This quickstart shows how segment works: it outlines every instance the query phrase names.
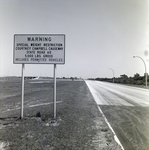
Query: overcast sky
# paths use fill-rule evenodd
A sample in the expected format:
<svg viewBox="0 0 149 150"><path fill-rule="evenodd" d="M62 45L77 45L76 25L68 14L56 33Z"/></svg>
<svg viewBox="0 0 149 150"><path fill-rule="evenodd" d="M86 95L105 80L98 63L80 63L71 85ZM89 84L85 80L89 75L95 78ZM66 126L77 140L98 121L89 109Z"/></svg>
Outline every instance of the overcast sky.
<svg viewBox="0 0 149 150"><path fill-rule="evenodd" d="M133 54L142 57L146 62L148 73L149 71L149 0L0 0L0 76L21 76L21 64L13 64L13 48L14 34L65 34L66 38L65 59L65 65L57 65L56 73L58 77L81 77L85 78L90 77L112 77L112 71L107 68L112 68L115 73L115 77L118 77L123 74L127 74L129 76L133 76L136 72L143 76L145 68L142 60L138 58L133 59ZM53 65L49 65L33 64L35 65L25 64L25 75L46 76L53 76Z"/></svg>

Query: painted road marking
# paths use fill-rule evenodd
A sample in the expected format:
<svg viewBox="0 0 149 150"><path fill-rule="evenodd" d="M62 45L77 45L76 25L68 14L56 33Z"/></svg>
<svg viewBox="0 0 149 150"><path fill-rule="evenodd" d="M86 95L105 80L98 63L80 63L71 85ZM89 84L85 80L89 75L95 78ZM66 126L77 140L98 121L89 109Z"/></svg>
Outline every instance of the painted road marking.
<svg viewBox="0 0 149 150"><path fill-rule="evenodd" d="M25 106L25 108L30 107L30 108L35 107L37 107L43 105L49 105L54 103L52 102L48 102L50 103L42 103L33 105ZM18 108L8 109L6 111L2 111L2 113L6 112L13 111L21 109L21 107L16 107ZM55 103L62 103L64 101L58 101Z"/></svg>
<svg viewBox="0 0 149 150"><path fill-rule="evenodd" d="M44 103L32 105L28 106L30 107L35 107L43 105L47 105L52 104L54 103L52 102L48 103ZM55 103L62 103L62 101L58 101Z"/></svg>
<svg viewBox="0 0 149 150"><path fill-rule="evenodd" d="M92 92L90 88L92 87L88 86L90 84L87 84L86 80L85 82L89 89L95 101L98 106L98 108L104 119L107 124L111 130L113 132L115 141L119 144L122 150L124 150L124 148L121 143L113 129L107 119L99 106L97 102L99 102L99 99L98 101L99 98L97 100L97 96L93 93Z"/></svg>

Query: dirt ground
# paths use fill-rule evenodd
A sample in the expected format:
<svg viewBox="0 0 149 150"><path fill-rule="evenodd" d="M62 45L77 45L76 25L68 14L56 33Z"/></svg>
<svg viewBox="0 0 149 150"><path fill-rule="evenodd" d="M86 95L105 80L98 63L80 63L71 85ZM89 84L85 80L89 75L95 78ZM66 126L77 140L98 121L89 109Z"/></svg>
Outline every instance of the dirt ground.
<svg viewBox="0 0 149 150"><path fill-rule="evenodd" d="M24 113L24 118L20 120L21 90L21 81L16 79L14 80L2 80L1 78L0 83L0 149L3 150L121 150L120 146L115 142L113 133L112 133L98 109L96 104L89 90L84 81L57 81L57 114L56 119L53 119L53 83L45 81L39 82L33 80L29 80L25 81Z"/></svg>

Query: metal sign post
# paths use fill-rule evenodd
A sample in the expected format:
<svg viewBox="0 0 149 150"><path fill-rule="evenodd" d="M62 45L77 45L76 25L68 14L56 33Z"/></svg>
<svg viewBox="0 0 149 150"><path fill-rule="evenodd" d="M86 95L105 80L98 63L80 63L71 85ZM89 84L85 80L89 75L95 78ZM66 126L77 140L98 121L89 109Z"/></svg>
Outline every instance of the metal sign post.
<svg viewBox="0 0 149 150"><path fill-rule="evenodd" d="M19 118L23 119L23 113L24 99L24 72L25 66L26 65L22 64L22 95L21 108L21 117Z"/></svg>
<svg viewBox="0 0 149 150"><path fill-rule="evenodd" d="M56 119L56 64L54 64L54 88L53 99L53 103L54 105L53 104L54 115L54 119Z"/></svg>

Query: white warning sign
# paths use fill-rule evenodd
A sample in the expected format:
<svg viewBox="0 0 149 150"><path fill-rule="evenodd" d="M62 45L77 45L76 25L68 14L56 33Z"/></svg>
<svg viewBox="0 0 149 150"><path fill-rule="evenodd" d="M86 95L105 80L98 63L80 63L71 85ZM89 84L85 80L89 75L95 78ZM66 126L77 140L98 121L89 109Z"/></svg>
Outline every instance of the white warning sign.
<svg viewBox="0 0 149 150"><path fill-rule="evenodd" d="M33 34L26 35L28 34L15 34L14 37L14 50L13 63L16 64L64 64L65 62L65 35L63 34L44 34L46 35L37 34L31 35Z"/></svg>

